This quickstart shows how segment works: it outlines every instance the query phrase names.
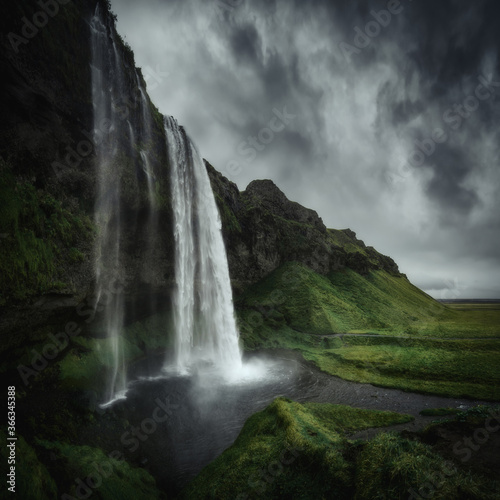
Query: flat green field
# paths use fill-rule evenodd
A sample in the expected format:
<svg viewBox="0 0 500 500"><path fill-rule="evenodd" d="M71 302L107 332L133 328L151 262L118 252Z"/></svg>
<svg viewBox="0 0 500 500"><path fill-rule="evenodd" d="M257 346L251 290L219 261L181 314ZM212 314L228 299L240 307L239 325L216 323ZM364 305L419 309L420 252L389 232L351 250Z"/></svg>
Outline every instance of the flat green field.
<svg viewBox="0 0 500 500"><path fill-rule="evenodd" d="M322 276L301 265L290 262L253 287L237 303L241 335L246 349L279 348L299 350L305 359L315 363L321 370L348 380L368 383L410 391L425 392L453 397L466 397L496 401L500 400L500 303L455 303L448 305L439 303L409 283L406 278L392 276L382 271L375 271L364 277L349 270Z"/></svg>

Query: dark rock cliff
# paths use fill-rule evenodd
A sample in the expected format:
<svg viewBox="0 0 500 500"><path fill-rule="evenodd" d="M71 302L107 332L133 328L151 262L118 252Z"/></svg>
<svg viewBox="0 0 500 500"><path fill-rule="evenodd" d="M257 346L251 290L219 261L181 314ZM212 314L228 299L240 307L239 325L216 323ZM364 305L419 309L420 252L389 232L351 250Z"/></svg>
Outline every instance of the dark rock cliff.
<svg viewBox="0 0 500 500"><path fill-rule="evenodd" d="M392 259L379 253L372 247L366 247L363 241L357 239L355 233L349 229L341 230L327 229L322 220L316 212L287 199L283 192L270 180L258 180L251 182L245 191L240 192L235 184L225 178L207 163L209 173L223 223L223 230L227 248L230 271L236 293L243 291L247 286L256 282L287 261L297 261L322 274L348 267L362 274L367 274L370 270L383 269L392 274L399 275L398 267Z"/></svg>
<svg viewBox="0 0 500 500"><path fill-rule="evenodd" d="M118 136L119 146L115 161L120 164L121 182L122 241L124 268L123 284L129 303L140 304L140 295L157 293L159 303L167 302L173 276L173 239L168 160L162 116L147 97L148 114L151 118L151 138L148 144L130 141L130 137L142 138L144 106L140 90L146 86L140 70L136 68L133 53L116 32L115 19L106 0L83 0L76 2L52 2L47 11L35 0L21 0L4 9L0 22L1 34L0 66L2 70L0 94L0 194L2 201L0 220L0 303L1 313L0 338L4 349L25 344L34 334L33 329L51 322L57 324L77 314L78 307L88 308L94 299L95 285L95 239L98 232L94 217L94 208L99 187L96 156L97 144L113 133ZM116 49L123 76L120 87L113 90L121 97L113 102L111 112L116 118L116 131L94 122L91 75L92 61L90 21L98 6L113 38L109 38L110 51ZM148 216L147 183L139 152L147 148L159 192L157 211L161 227L153 246L146 233L144 221ZM144 313L127 308L130 321ZM157 257L153 263L144 257L147 251Z"/></svg>
<svg viewBox="0 0 500 500"><path fill-rule="evenodd" d="M151 141L145 145L138 140L131 146L130 137L141 137L141 106L138 86L145 88L144 78L135 66L133 53L116 32L114 17L106 0L86 0L57 4L57 11L47 12L36 1L24 0L10 5L0 20L2 35L0 57L2 72L0 95L0 193L3 205L0 220L0 307L1 311L0 338L4 350L28 344L34 338L36 329L58 324L92 303L95 286L95 238L98 231L93 214L98 186L92 99L91 68L90 20L98 4L112 36L124 74L119 100L113 103L113 112L119 116L120 151L117 159L123 170L121 204L125 222L122 240L125 273L123 283L127 300L135 306L127 308L127 323L157 312L150 310L151 294L156 294L157 309L169 308L169 295L174 278L173 236L168 156L161 115L147 97L147 104L152 123ZM239 293L287 261L298 261L323 274L348 266L360 273L379 268L398 274L396 263L357 240L354 232L327 229L317 213L289 200L270 180L253 181L243 193L207 163L221 217L234 290ZM144 224L148 212L146 180L139 153L145 150L149 152L159 192L158 216L159 230L152 250ZM144 259L147 251L155 259Z"/></svg>

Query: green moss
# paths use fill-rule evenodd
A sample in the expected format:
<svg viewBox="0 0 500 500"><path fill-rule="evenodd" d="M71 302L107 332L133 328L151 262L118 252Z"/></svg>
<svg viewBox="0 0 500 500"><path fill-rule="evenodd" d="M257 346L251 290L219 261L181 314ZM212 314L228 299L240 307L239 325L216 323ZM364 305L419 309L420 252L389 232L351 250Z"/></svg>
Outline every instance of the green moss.
<svg viewBox="0 0 500 500"><path fill-rule="evenodd" d="M0 277L3 286L0 292L0 305L10 299L24 299L33 295L45 293L52 290L59 291L64 284L58 277L66 265L83 258L83 253L74 246L81 242L92 238L93 227L88 216L73 213L66 209L48 193L35 188L30 182L15 178L8 164L0 157L0 196L4 204L0 217Z"/></svg>
<svg viewBox="0 0 500 500"><path fill-rule="evenodd" d="M76 263L78 262L82 262L85 260L85 256L81 251L76 248L72 247L73 248L70 248L68 253L68 257L71 261Z"/></svg>
<svg viewBox="0 0 500 500"><path fill-rule="evenodd" d="M56 484L44 465L40 461L36 453L32 447L28 445L23 436L18 434L15 443L15 464L10 464L15 467L16 480L15 493L11 497L27 499L51 500L57 497L57 489ZM6 445L7 441L7 437L5 432L0 430L0 435L2 443L0 450L0 459L8 471L10 466L7 462L9 450ZM3 492L10 485L2 484ZM9 493L5 493L5 498L8 498ZM5 475L3 479L5 482Z"/></svg>
<svg viewBox="0 0 500 500"><path fill-rule="evenodd" d="M450 462L446 462L442 457L432 452L431 448L417 441L411 441L392 433L381 433L372 440L368 442L358 457L357 462L356 480L357 490L355 498L361 500L407 498L412 490L417 492L427 484L427 489L421 490L436 499L445 499L464 498L481 500L498 498L493 491L493 485L480 477L464 473L456 469Z"/></svg>
<svg viewBox="0 0 500 500"><path fill-rule="evenodd" d="M206 468L201 473L181 494L181 498L219 499L252 498L301 498L306 499L331 498L350 498L354 490L354 473L353 464L349 457L356 453L355 448L344 436L345 431L410 421L411 417L394 413L362 410L339 405L309 403L304 405L279 397L267 408L248 419L234 444Z"/></svg>
<svg viewBox="0 0 500 500"><path fill-rule="evenodd" d="M225 202L221 196L215 193L215 198L221 219L223 228L230 233L241 233L242 231L240 224L234 213Z"/></svg>
<svg viewBox="0 0 500 500"><path fill-rule="evenodd" d="M87 485L89 490L94 497L102 499L145 500L162 498L154 479L145 469L130 466L126 461L107 456L101 449L87 446L76 446L71 444L38 440L37 445L52 454L59 474L59 484L68 489L59 492L60 495L66 494L71 496L80 497L77 492L78 486L83 483Z"/></svg>
<svg viewBox="0 0 500 500"><path fill-rule="evenodd" d="M337 246L343 249L348 253L359 253L365 256L367 256L365 249L359 242L359 241L352 237L344 230L328 229L328 236L331 242Z"/></svg>
<svg viewBox="0 0 500 500"><path fill-rule="evenodd" d="M113 369L115 365L112 342L109 338L100 339L79 337L73 337L73 347L58 364L60 371L60 377L64 387L71 389L93 389L98 391L103 389L102 384L102 380L108 379L108 372ZM137 358L143 354L139 347L133 344L123 337L122 342L123 354L125 363Z"/></svg>
<svg viewBox="0 0 500 500"><path fill-rule="evenodd" d="M72 339L72 347L59 362L60 378L65 388L72 389L91 389L98 392L103 389L102 380L107 379L110 370L114 369L115 365L112 342L108 337L93 338L78 336ZM121 341L124 362L127 364L143 356L148 352L163 351L167 348L172 347L173 337L167 333L171 330L172 319L170 313L165 313L152 316L126 326L123 330ZM105 332L95 331L96 334L104 334Z"/></svg>

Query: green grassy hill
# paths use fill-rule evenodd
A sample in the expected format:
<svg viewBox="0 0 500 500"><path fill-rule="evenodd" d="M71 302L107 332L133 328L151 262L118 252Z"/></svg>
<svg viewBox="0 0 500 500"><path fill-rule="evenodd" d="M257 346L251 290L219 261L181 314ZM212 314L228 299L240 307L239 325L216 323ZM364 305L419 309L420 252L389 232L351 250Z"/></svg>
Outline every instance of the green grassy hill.
<svg viewBox="0 0 500 500"><path fill-rule="evenodd" d="M358 332L387 332L412 333L419 322L432 320L452 313L445 307L413 285L403 276L394 276L382 270L371 271L368 275L363 276L348 268L333 272L326 276L316 273L301 263L289 262L279 268L248 290L237 302L237 307L244 317L249 311L261 313L264 322L268 323L270 319L294 330L311 334L324 334Z"/></svg>
<svg viewBox="0 0 500 500"><path fill-rule="evenodd" d="M382 270L375 270L363 276L348 268L323 276L298 263L287 263L250 288L236 303L242 340L246 349L281 348L299 350L305 359L314 363L325 372L349 380L412 391L426 392L445 396L479 398L490 400L500 400L500 374L497 369L500 358L500 308L476 309L471 306L461 309L448 307L439 303L413 285L403 276L394 276Z"/></svg>

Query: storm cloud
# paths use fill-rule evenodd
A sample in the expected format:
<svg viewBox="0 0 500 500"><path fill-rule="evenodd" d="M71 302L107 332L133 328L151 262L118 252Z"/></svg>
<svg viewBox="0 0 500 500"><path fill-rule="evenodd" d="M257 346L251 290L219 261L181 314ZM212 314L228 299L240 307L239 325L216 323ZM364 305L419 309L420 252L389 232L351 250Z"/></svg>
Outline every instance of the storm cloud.
<svg viewBox="0 0 500 500"><path fill-rule="evenodd" d="M271 178L289 198L318 211L328 227L353 229L366 243L393 257L413 282L439 298L500 297L500 213L498 204L500 181L500 80L499 61L500 33L496 25L500 15L500 4L494 0L470 2L458 0L431 1L223 0L146 1L112 0L112 7L118 16L118 29L131 46L147 80L149 94L162 113L173 115L184 125L204 156L220 171L242 189L254 178Z"/></svg>

